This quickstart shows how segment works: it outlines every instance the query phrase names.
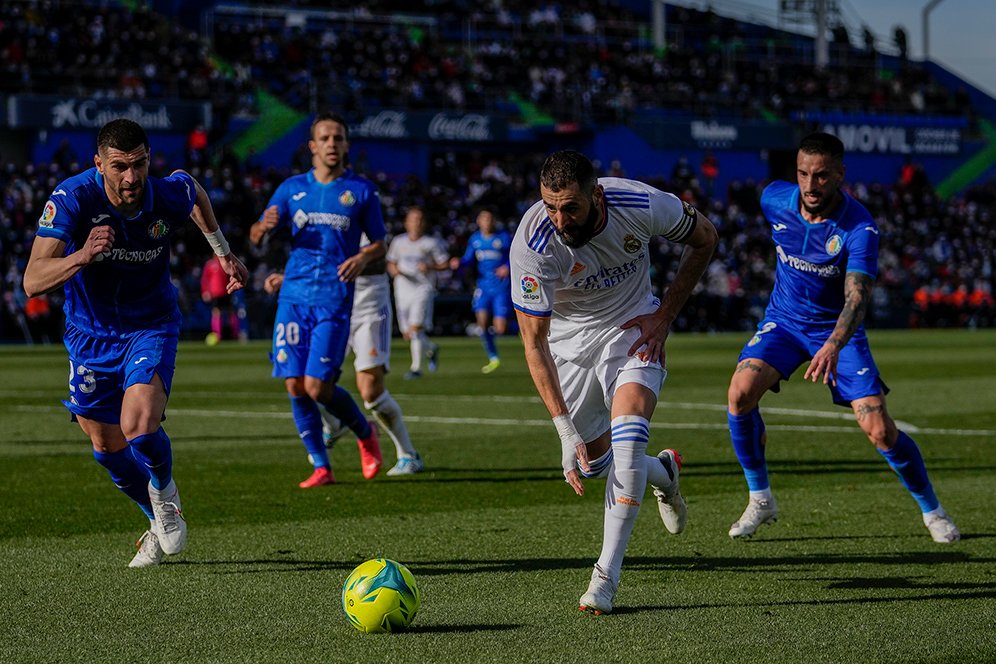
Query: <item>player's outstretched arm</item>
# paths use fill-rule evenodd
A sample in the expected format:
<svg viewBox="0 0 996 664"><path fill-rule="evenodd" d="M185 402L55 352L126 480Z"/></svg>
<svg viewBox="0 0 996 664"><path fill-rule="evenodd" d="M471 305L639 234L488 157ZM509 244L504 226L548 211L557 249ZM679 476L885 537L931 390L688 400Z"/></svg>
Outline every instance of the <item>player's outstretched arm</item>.
<svg viewBox="0 0 996 664"><path fill-rule="evenodd" d="M665 358L665 343L672 323L706 270L718 243L718 234L712 222L699 212L696 212L695 228L684 242L685 246L674 278L662 297L659 309L654 313L634 318L621 325L625 329L637 326L641 329L641 335L629 350L629 356L636 354L645 361L659 361L663 363Z"/></svg>
<svg viewBox="0 0 996 664"><path fill-rule="evenodd" d="M191 216L198 227L202 232L215 253L219 257L219 261L224 271L230 278L226 290L230 294L244 287L248 282L248 270L238 257L231 250L216 220L209 196L197 180L191 177L194 183L196 192L194 205L191 211Z"/></svg>
<svg viewBox="0 0 996 664"><path fill-rule="evenodd" d="M110 226L100 225L91 230L85 243L79 250L67 256L63 255L67 243L56 238L36 236L33 242L30 257L23 276L23 287L28 297L32 297L53 291L60 287L84 267L101 259L103 254L111 250L114 240L114 230Z"/></svg>
<svg viewBox="0 0 996 664"><path fill-rule="evenodd" d="M845 274L845 302L834 329L829 338L814 356L804 374L804 379L816 382L821 378L824 384L836 384L836 370L840 351L847 343L864 320L872 296L873 280L868 274L852 271Z"/></svg>
<svg viewBox="0 0 996 664"><path fill-rule="evenodd" d="M587 449L584 441L577 432L570 417L568 408L563 396L552 355L547 341L549 333L550 319L530 316L516 311L528 368L538 393L553 419L561 440L562 452L562 466L566 480L579 496L585 492L577 471L575 461L581 464L582 468L588 469Z"/></svg>

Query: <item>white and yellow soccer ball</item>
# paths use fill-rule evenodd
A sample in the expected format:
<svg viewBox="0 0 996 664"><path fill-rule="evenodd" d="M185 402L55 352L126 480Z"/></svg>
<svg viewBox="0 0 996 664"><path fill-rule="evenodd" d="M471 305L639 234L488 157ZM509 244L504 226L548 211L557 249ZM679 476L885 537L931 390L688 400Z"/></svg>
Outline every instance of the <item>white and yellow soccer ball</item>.
<svg viewBox="0 0 996 664"><path fill-rule="evenodd" d="M404 565L389 559L379 558L366 561L355 568L344 583L342 591L342 608L350 623L358 630L365 633L383 633L403 630L412 623L420 607L420 595L414 576Z"/></svg>

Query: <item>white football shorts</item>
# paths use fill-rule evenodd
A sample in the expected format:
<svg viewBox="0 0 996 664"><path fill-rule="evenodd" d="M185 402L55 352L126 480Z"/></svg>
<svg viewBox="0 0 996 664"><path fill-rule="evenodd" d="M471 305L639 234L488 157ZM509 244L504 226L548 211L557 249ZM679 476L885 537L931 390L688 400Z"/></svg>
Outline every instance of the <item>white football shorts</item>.
<svg viewBox="0 0 996 664"><path fill-rule="evenodd" d="M615 390L621 385L628 383L637 383L646 387L658 397L666 377L666 369L658 362L647 362L635 356L629 357L626 353L640 335L639 329L620 330L593 357L592 366L582 366L554 357L562 392L577 431L586 442L591 442L610 429L612 400Z"/></svg>

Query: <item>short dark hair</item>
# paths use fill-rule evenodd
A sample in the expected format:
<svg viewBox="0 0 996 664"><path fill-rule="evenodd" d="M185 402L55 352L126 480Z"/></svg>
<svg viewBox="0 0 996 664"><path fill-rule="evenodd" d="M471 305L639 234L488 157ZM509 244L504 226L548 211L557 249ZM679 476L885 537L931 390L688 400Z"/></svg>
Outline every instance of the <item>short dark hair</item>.
<svg viewBox="0 0 996 664"><path fill-rule="evenodd" d="M579 152L572 150L563 150L550 154L545 160L540 173L540 185L554 192L558 192L575 184L583 191L587 193L593 192L597 182L597 178L593 164L586 156Z"/></svg>
<svg viewBox="0 0 996 664"><path fill-rule="evenodd" d="M337 113L329 111L323 111L316 114L309 131L309 138L314 139L314 130L318 123L325 121L331 121L340 124L343 128L347 142L349 139L349 128L347 123L343 117Z"/></svg>
<svg viewBox="0 0 996 664"><path fill-rule="evenodd" d="M107 148L112 148L126 153L131 152L143 144L147 150L150 146L146 132L138 123L126 118L119 118L108 122L99 130L97 138L97 153Z"/></svg>
<svg viewBox="0 0 996 664"><path fill-rule="evenodd" d="M808 154L817 154L829 156L833 160L839 162L843 162L844 152L844 146L841 140L834 135L824 132L813 132L804 137L800 143L799 147L799 151Z"/></svg>

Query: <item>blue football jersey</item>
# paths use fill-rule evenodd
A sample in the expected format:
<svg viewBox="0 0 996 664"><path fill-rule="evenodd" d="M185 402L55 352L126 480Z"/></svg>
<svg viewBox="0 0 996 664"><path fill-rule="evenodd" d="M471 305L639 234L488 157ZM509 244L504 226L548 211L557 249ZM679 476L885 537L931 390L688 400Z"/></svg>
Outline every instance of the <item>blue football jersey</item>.
<svg viewBox="0 0 996 664"><path fill-rule="evenodd" d="M166 178L148 177L141 210L131 218L123 218L111 205L104 190L104 180L95 167L60 183L52 193L39 220L38 236L55 238L66 242L65 256L81 249L94 226L105 225L114 228L115 237L112 249L99 260L84 267L66 282L64 311L68 323L94 336L115 336L180 321L180 313L177 303L177 292L170 279L170 238L177 228L188 221L196 196L195 182L187 173L178 173Z"/></svg>
<svg viewBox="0 0 996 664"><path fill-rule="evenodd" d="M850 195L843 193L844 199L834 217L822 223L808 223L800 213L800 187L783 181L775 181L764 189L761 198L762 209L771 227L777 255L775 284L766 313L767 318L780 316L804 323L834 325L843 309L845 299L844 284L846 272L861 272L875 279L878 270L877 261L879 241L879 229L868 211Z"/></svg>
<svg viewBox="0 0 996 664"><path fill-rule="evenodd" d="M485 237L480 231L476 231L471 237L465 252L460 261L461 266L466 266L476 262L477 268L477 282L479 287L486 289L508 283L508 275L503 279L496 275L497 269L502 266L509 266L509 252L511 244L511 239L507 232L501 231Z"/></svg>
<svg viewBox="0 0 996 664"><path fill-rule="evenodd" d="M377 189L373 183L349 170L326 185L317 181L312 171L290 177L279 186L266 207L277 206L279 211L278 228L289 227L291 234L291 253L285 268L284 279L279 296L280 302L316 306L328 306L352 300L353 284L340 282L338 275L339 264L359 252L361 235L365 233L371 242L382 240L386 234Z"/></svg>

